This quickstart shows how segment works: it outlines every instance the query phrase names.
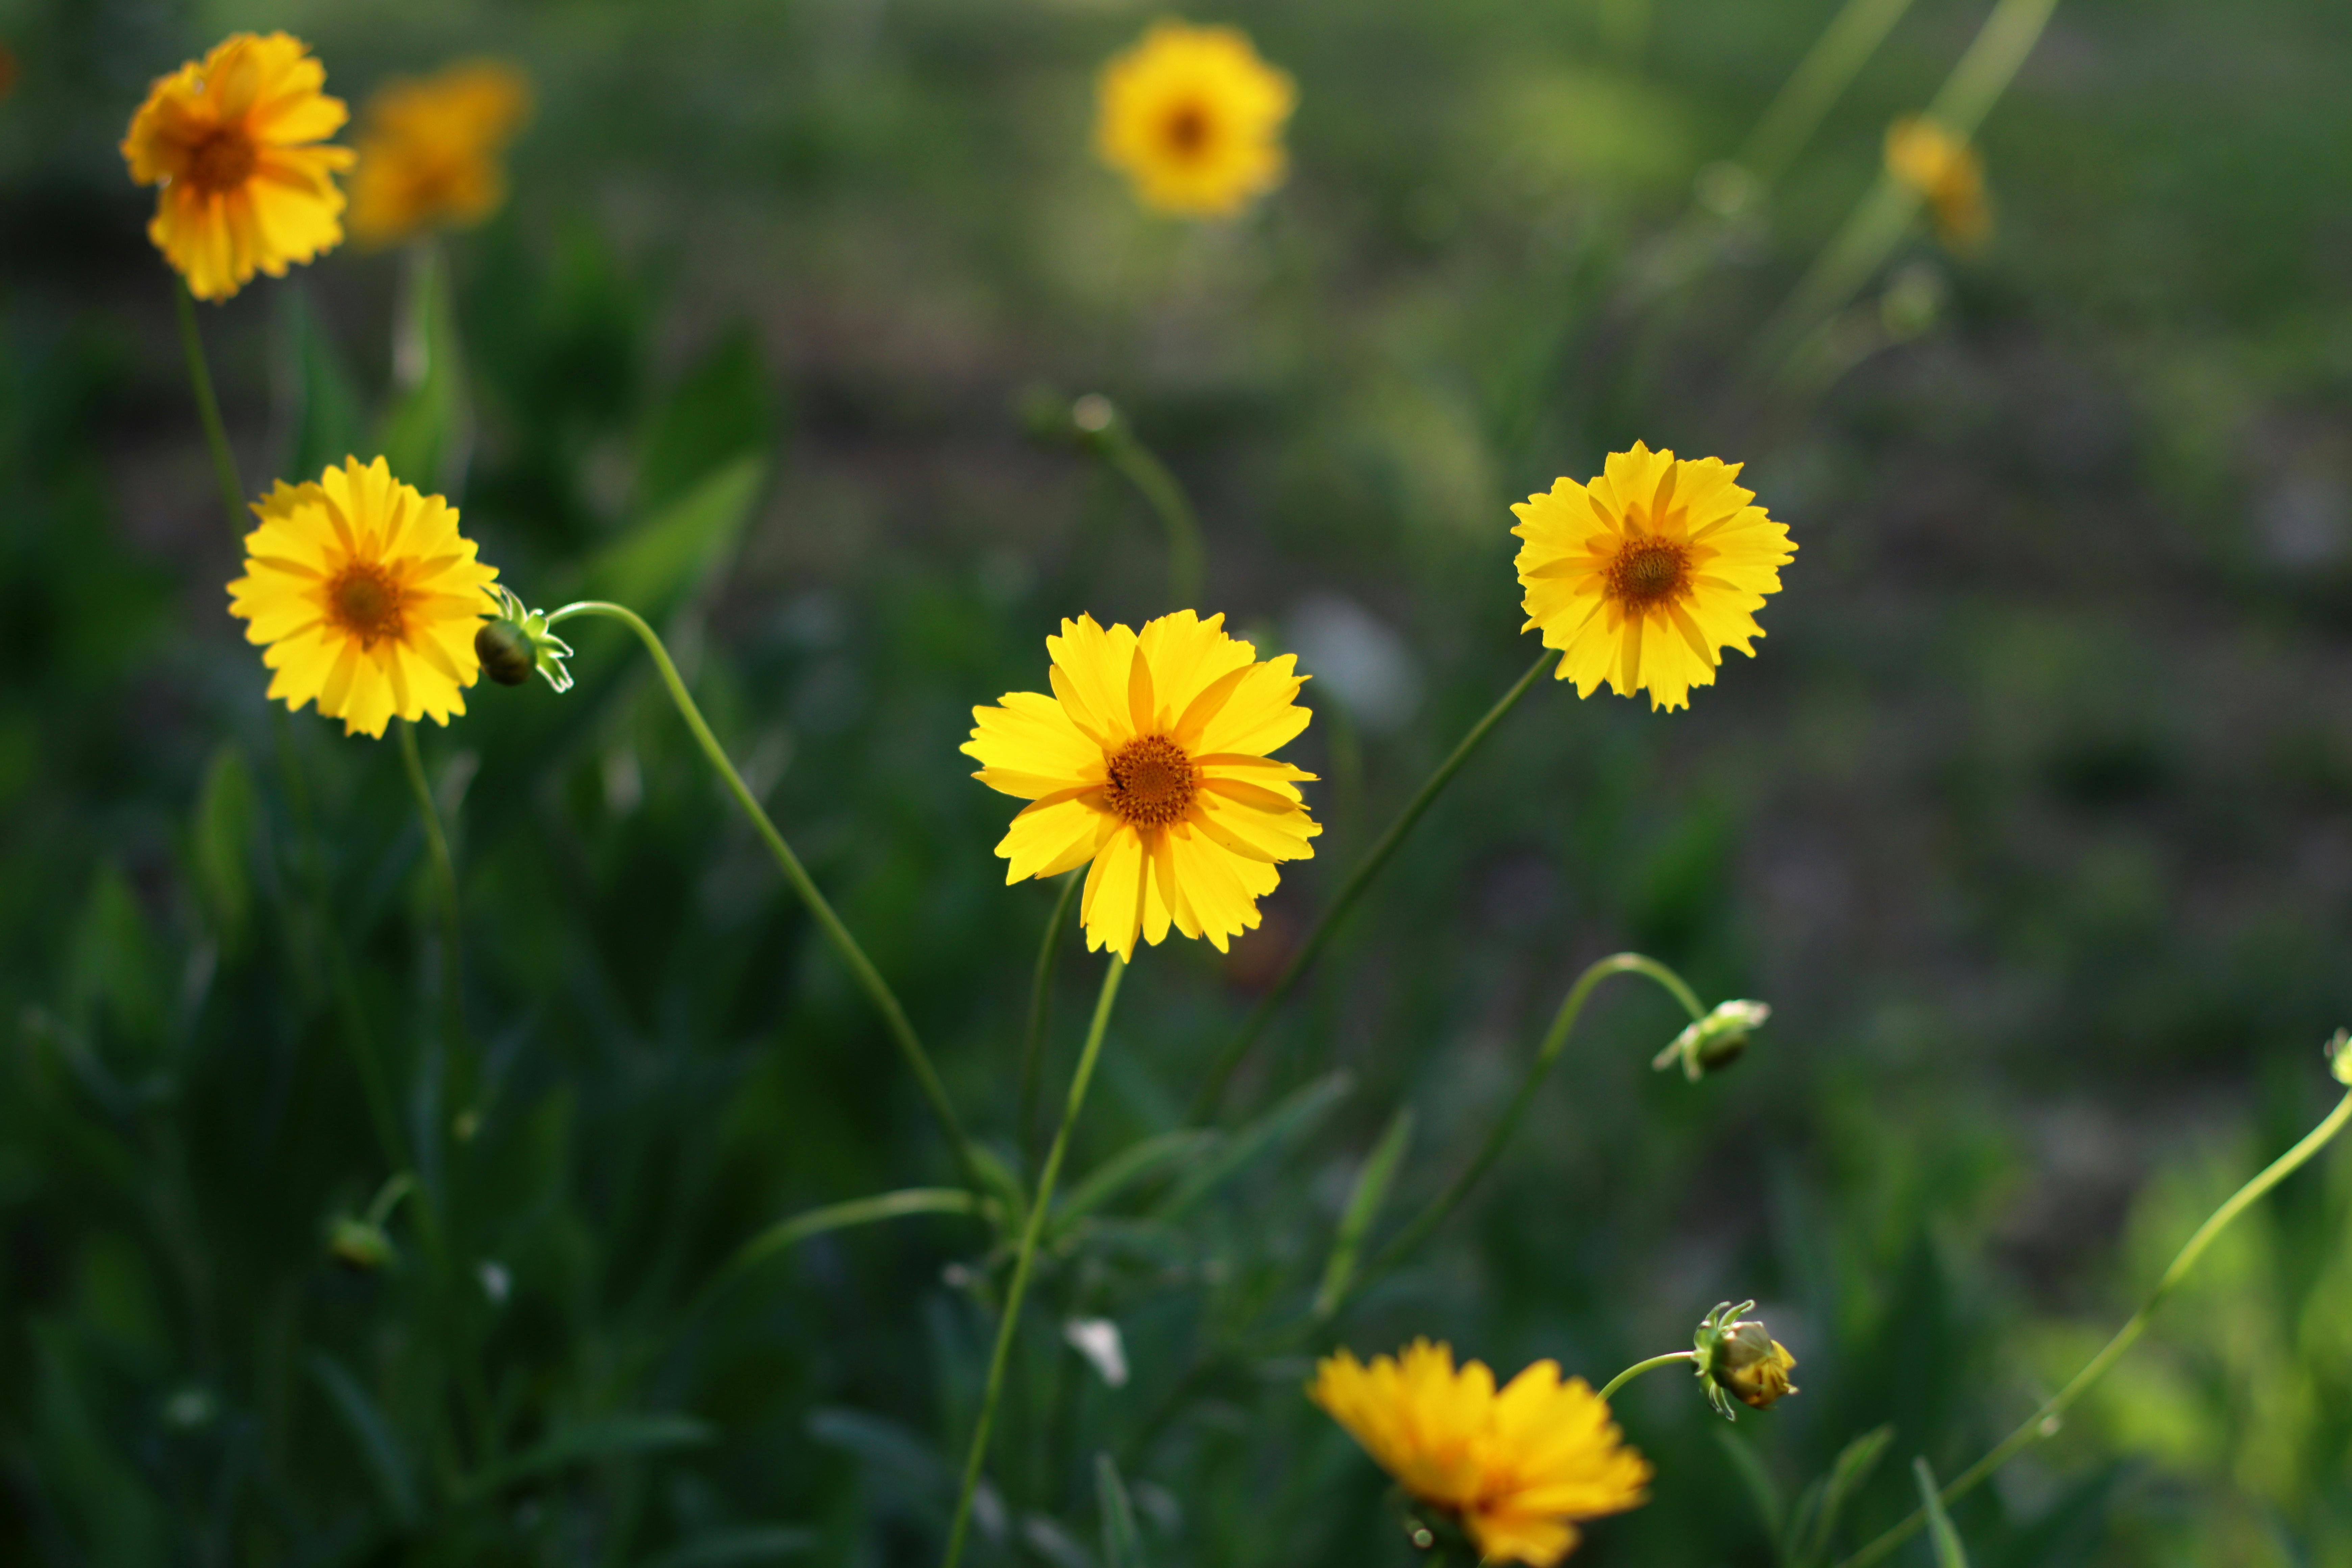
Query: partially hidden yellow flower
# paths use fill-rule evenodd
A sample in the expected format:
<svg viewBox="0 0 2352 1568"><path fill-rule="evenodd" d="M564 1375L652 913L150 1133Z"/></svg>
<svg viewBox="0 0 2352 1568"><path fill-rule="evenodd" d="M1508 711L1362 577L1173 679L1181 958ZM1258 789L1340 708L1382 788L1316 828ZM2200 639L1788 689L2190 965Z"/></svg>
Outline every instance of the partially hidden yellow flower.
<svg viewBox="0 0 2352 1568"><path fill-rule="evenodd" d="M352 189L351 227L355 240L373 247L394 243L429 227L470 226L489 216L504 201L507 181L499 157L525 121L531 107L529 81L517 68L493 60L454 64L427 78L390 81L371 98L364 111Z"/></svg>
<svg viewBox="0 0 2352 1568"><path fill-rule="evenodd" d="M1622 697L1646 688L1655 710L1686 707L1690 687L1712 684L1725 647L1753 656L1752 639L1764 635L1752 615L1780 584L1777 568L1791 560L1796 548L1786 530L1734 481L1741 468L1715 458L1682 459L1640 444L1607 458L1603 473L1583 485L1561 477L1551 489L1512 506L1523 544L1516 560L1529 629L1540 629L1543 645L1564 651L1556 673L1587 697L1604 679Z"/></svg>
<svg viewBox="0 0 2352 1568"><path fill-rule="evenodd" d="M278 34L235 34L206 55L154 81L120 147L136 184L162 185L148 235L197 298L219 301L234 294L258 271L282 277L289 262L309 262L341 241L344 199L332 176L353 161L352 149L320 143L345 124L344 102L323 93L324 68L298 38Z"/></svg>
<svg viewBox="0 0 2352 1568"><path fill-rule="evenodd" d="M458 513L444 500L395 479L382 457L363 467L355 458L326 469L318 481L278 485L253 508L261 524L246 538L245 575L228 584L232 615L248 621L247 641L265 646L263 663L275 672L267 695L297 710L315 698L320 715L343 720L346 733L381 737L390 719L447 721L466 710L461 689L475 684L480 668L473 639L478 626L499 607L489 593L497 569L477 561L477 544L458 532Z"/></svg>
<svg viewBox="0 0 2352 1568"><path fill-rule="evenodd" d="M1893 122L1885 135L1885 158L1889 174L1924 197L1931 208L1939 237L1950 248L1965 251L1980 247L1991 232L1991 216L1981 160L1972 145L1926 117L1907 117Z"/></svg>
<svg viewBox="0 0 2352 1568"><path fill-rule="evenodd" d="M1080 908L1089 946L1130 958L1139 935L1158 945L1172 928L1226 951L1230 938L1260 923L1255 901L1277 886L1279 862L1311 858L1310 839L1320 833L1295 785L1315 776L1269 755L1304 730L1311 714L1293 701L1303 682L1289 655L1260 662L1252 645L1224 633L1222 614L1203 620L1188 609L1151 620L1139 633L1121 624L1106 629L1085 615L1047 638L1052 693L1008 692L997 707L975 707L971 740L961 749L983 764L974 776L997 791L1029 800L995 851L1009 861L1006 881L1050 877L1090 863Z"/></svg>
<svg viewBox="0 0 2352 1568"><path fill-rule="evenodd" d="M1605 1403L1580 1378L1562 1382L1555 1361L1535 1362L1498 1392L1489 1368L1475 1360L1456 1370L1449 1346L1420 1339L1396 1357L1376 1356L1368 1367L1345 1350L1321 1362L1308 1392L1414 1500L1456 1517L1486 1561L1549 1568L1571 1552L1579 1541L1578 1522L1629 1510L1644 1502L1653 1469L1638 1452L1624 1445Z"/></svg>
<svg viewBox="0 0 2352 1568"><path fill-rule="evenodd" d="M1140 42L1103 67L1098 81L1097 152L1107 163L1129 176L1144 204L1172 215L1227 217L1280 184L1286 169L1281 132L1297 100L1292 78L1261 59L1245 33L1230 26L1195 26L1172 19L1154 24Z"/></svg>

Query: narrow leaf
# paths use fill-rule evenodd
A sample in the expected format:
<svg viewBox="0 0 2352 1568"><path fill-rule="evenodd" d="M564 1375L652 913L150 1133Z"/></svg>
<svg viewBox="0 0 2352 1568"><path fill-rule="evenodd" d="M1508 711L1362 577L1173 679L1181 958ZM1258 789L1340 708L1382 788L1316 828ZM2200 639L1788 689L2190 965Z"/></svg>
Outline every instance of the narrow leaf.
<svg viewBox="0 0 2352 1568"><path fill-rule="evenodd" d="M1754 1503L1769 1538L1777 1541L1782 1537L1784 1510L1778 1487L1748 1441L1730 1430L1717 1427L1716 1436Z"/></svg>
<svg viewBox="0 0 2352 1568"><path fill-rule="evenodd" d="M678 499L608 545L591 561L585 574L585 596L619 601L656 623L722 566L749 520L765 478L766 463L759 457L748 455L714 470Z"/></svg>
<svg viewBox="0 0 2352 1568"><path fill-rule="evenodd" d="M688 1416L667 1414L637 1414L591 1419L558 1430L541 1444L479 1478L468 1489L476 1495L495 1491L515 1483L577 1465L706 1444L713 1437L709 1424Z"/></svg>
<svg viewBox="0 0 2352 1568"><path fill-rule="evenodd" d="M1057 1206L1054 1218L1055 1235L1063 1234L1076 1219L1111 1202L1129 1189L1171 1168L1185 1164L1207 1152L1220 1141L1220 1134L1207 1129L1182 1129L1143 1140L1106 1160L1074 1187Z"/></svg>
<svg viewBox="0 0 2352 1568"><path fill-rule="evenodd" d="M1105 1568L1146 1568L1139 1532L1129 1496L1113 1458L1107 1452L1098 1452L1096 1460L1096 1480L1102 1527Z"/></svg>
<svg viewBox="0 0 2352 1568"><path fill-rule="evenodd" d="M1338 1105L1352 1089L1352 1078L1343 1070L1328 1075L1295 1091L1256 1121L1224 1139L1214 1153L1193 1170L1159 1207L1158 1217L1170 1221L1181 1215L1209 1193L1284 1142L1305 1133Z"/></svg>
<svg viewBox="0 0 2352 1568"><path fill-rule="evenodd" d="M1317 1317L1327 1317L1335 1310L1354 1276L1363 1240L1379 1212L1411 1140L1413 1119L1410 1107L1400 1108L1361 1169L1339 1224L1315 1303Z"/></svg>
<svg viewBox="0 0 2352 1568"><path fill-rule="evenodd" d="M911 1188L821 1207L779 1222L739 1247L729 1268L740 1270L820 1234L904 1216L929 1214L971 1215L981 1212L980 1200L962 1189Z"/></svg>
<svg viewBox="0 0 2352 1568"><path fill-rule="evenodd" d="M397 392L377 430L377 447L395 477L427 492L455 493L461 487L469 416L465 394L463 357L445 260L436 247L412 249L404 276L405 292L395 333L394 366Z"/></svg>
<svg viewBox="0 0 2352 1568"><path fill-rule="evenodd" d="M1960 1539L1945 1509L1939 1494L1940 1489L1931 1468L1925 1457L1916 1457L1913 1462L1913 1469L1927 1517L1927 1528L1937 1568L1968 1568L1968 1562Z"/></svg>
<svg viewBox="0 0 2352 1568"><path fill-rule="evenodd" d="M708 1531L644 1562L643 1568L718 1568L721 1565L772 1561L814 1550L820 1542L816 1532L803 1528L778 1526L751 1526Z"/></svg>
<svg viewBox="0 0 2352 1568"><path fill-rule="evenodd" d="M1792 1559L1801 1564L1827 1558L1844 1507L1866 1482L1892 1442L1894 1427L1883 1425L1854 1438L1841 1450L1828 1473L1817 1483L1817 1507L1810 1511L1801 1508L1790 1527Z"/></svg>
<svg viewBox="0 0 2352 1568"><path fill-rule="evenodd" d="M400 1526L411 1529L420 1521L420 1507L413 1468L404 1447L373 1399L339 1363L322 1352L312 1352L310 1367L356 1439L386 1507Z"/></svg>

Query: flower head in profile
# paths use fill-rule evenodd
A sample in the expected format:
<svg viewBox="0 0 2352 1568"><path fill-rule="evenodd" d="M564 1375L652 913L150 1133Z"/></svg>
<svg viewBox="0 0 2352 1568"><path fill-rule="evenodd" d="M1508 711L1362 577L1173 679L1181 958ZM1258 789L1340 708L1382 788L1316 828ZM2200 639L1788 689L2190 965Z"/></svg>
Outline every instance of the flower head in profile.
<svg viewBox="0 0 2352 1568"><path fill-rule="evenodd" d="M975 707L971 740L961 749L983 764L974 776L998 791L1029 800L995 851L1009 861L1006 882L1053 876L1090 863L1080 908L1089 946L1130 958L1139 935L1158 945L1172 928L1226 951L1230 938L1260 923L1255 900L1276 889L1280 862L1312 857L1310 840L1319 833L1295 785L1315 776L1269 756L1306 728L1311 714L1293 701L1303 683L1291 655L1260 662L1253 647L1224 633L1223 618L1181 611L1148 622L1139 633L1121 624L1106 629L1084 615L1047 639L1052 693L1009 692L996 707Z"/></svg>
<svg viewBox="0 0 2352 1568"><path fill-rule="evenodd" d="M1764 635L1751 615L1780 586L1778 570L1796 551L1784 525L1770 519L1735 481L1740 468L1714 458L1685 459L1637 444L1630 451L1609 455L1603 474L1582 485L1563 477L1552 488L1512 507L1523 543L1516 560L1529 629L1539 629L1545 646L1564 650L1556 673L1586 697L1604 679L1622 697L1647 689L1654 710L1686 707L1690 688L1712 684L1725 647L1753 656L1752 639Z"/></svg>
<svg viewBox="0 0 2352 1568"><path fill-rule="evenodd" d="M1624 1445L1606 1405L1580 1378L1562 1382L1556 1362L1535 1362L1498 1391L1490 1369L1475 1360L1456 1369L1449 1346L1418 1339L1397 1357L1376 1356L1368 1367L1345 1350L1321 1362L1308 1392L1412 1498L1457 1519L1486 1563L1519 1563L1547 1568L1570 1553L1579 1540L1577 1522L1633 1509L1644 1501L1652 1469L1639 1453Z"/></svg>
<svg viewBox="0 0 2352 1568"><path fill-rule="evenodd" d="M1971 250L1981 247L1991 232L1991 217L1981 160L1973 147L1931 119L1908 116L1893 122L1886 134L1884 155L1889 174L1926 199L1933 213L1939 239L1953 250Z"/></svg>
<svg viewBox="0 0 2352 1568"><path fill-rule="evenodd" d="M1727 1418L1734 1418L1731 1399L1760 1410L1798 1391L1788 1375L1798 1363L1787 1348L1772 1338L1764 1322L1743 1317L1757 1305L1751 1300L1737 1303L1722 1302L1702 1321L1695 1336L1696 1372L1714 1407Z"/></svg>
<svg viewBox="0 0 2352 1568"><path fill-rule="evenodd" d="M476 560L477 545L459 532L457 510L395 479L381 457L364 467L354 458L299 486L281 482L254 509L261 524L246 538L245 574L229 584L232 615L247 621L247 640L265 646L263 663L275 672L267 695L296 710L315 699L321 715L344 721L346 733L381 737L390 719L446 721L466 711L461 689L474 685L480 668L473 639L478 624L499 607L489 593L497 570Z"/></svg>
<svg viewBox="0 0 2352 1568"><path fill-rule="evenodd" d="M466 226L488 217L505 199L506 181L499 156L530 114L530 82L513 67L489 60L455 64L426 79L393 80L378 91L366 105L357 147L358 165L352 181L350 222L354 239L368 246L390 245L432 226Z"/></svg>
<svg viewBox="0 0 2352 1568"><path fill-rule="evenodd" d="M219 301L231 296L258 271L282 277L289 262L308 262L341 241L344 199L332 176L355 156L349 148L320 144L345 123L343 101L323 94L324 70L299 40L280 34L235 34L205 56L155 81L120 146L135 183L162 186L148 235L197 298Z"/></svg>
<svg viewBox="0 0 2352 1568"><path fill-rule="evenodd" d="M1140 42L1105 65L1098 81L1097 152L1107 163L1129 176L1144 204L1174 216L1227 217L1280 184L1286 166L1280 133L1297 99L1291 77L1262 60L1246 35L1234 26L1198 26L1170 19L1154 25Z"/></svg>

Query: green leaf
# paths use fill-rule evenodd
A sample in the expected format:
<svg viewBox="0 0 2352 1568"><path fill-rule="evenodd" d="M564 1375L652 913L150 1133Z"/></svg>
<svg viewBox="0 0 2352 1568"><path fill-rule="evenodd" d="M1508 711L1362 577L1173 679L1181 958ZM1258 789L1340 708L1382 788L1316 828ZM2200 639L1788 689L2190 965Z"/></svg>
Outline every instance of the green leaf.
<svg viewBox="0 0 2352 1568"><path fill-rule="evenodd" d="M1411 1139L1414 1117L1409 1107L1400 1109L1362 1167L1339 1226L1315 1302L1316 1316L1327 1317L1335 1311L1354 1275L1363 1239L1380 1210Z"/></svg>
<svg viewBox="0 0 2352 1568"><path fill-rule="evenodd" d="M236 952L242 945L253 902L252 867L259 824L257 798L247 764L234 743L226 742L216 749L206 771L194 812L190 847L194 880L214 933L224 952Z"/></svg>
<svg viewBox="0 0 2352 1568"><path fill-rule="evenodd" d="M1096 1481L1102 1528L1105 1568L1146 1568L1139 1531L1128 1491L1111 1454L1098 1451L1096 1459Z"/></svg>
<svg viewBox="0 0 2352 1568"><path fill-rule="evenodd" d="M313 1352L310 1366L355 1438L387 1509L400 1527L412 1528L419 1521L420 1509L414 1470L404 1446L372 1398L340 1363L323 1352Z"/></svg>
<svg viewBox="0 0 2352 1568"><path fill-rule="evenodd" d="M669 506L609 544L591 561L585 572L585 596L625 603L650 622L658 622L682 599L713 575L730 554L751 516L767 471L763 458L746 456L720 468Z"/></svg>
<svg viewBox="0 0 2352 1568"><path fill-rule="evenodd" d="M1782 1537L1784 1511L1778 1487L1748 1441L1732 1430L1717 1427L1715 1435L1750 1496L1769 1539L1777 1541Z"/></svg>
<svg viewBox="0 0 2352 1568"><path fill-rule="evenodd" d="M929 1214L975 1215L982 1211L981 1200L963 1189L912 1188L814 1209L779 1222L741 1246L729 1264L730 1270L740 1270L809 1238L826 1232L909 1215Z"/></svg>
<svg viewBox="0 0 2352 1568"><path fill-rule="evenodd" d="M1181 1216L1212 1191L1286 1140L1304 1134L1331 1111L1352 1089L1352 1077L1342 1069L1308 1084L1285 1099L1257 1121L1233 1133L1164 1200L1156 1213L1159 1219L1171 1220Z"/></svg>
<svg viewBox="0 0 2352 1568"><path fill-rule="evenodd" d="M437 247L426 245L410 249L394 346L395 395L378 427L376 446L394 477L426 491L451 494L461 489L471 420L464 386L464 363L446 264Z"/></svg>
<svg viewBox="0 0 2352 1568"><path fill-rule="evenodd" d="M716 1568L719 1565L770 1561L814 1550L820 1540L815 1531L802 1528L780 1526L751 1526L708 1531L646 1561L642 1568Z"/></svg>
<svg viewBox="0 0 2352 1568"><path fill-rule="evenodd" d="M359 452L369 444L363 436L364 419L359 395L311 307L306 287L289 287L274 290L282 304L283 364L291 383L293 418L289 478L297 480L316 479L324 468Z"/></svg>
<svg viewBox="0 0 2352 1568"><path fill-rule="evenodd" d="M1110 1203L1125 1192L1170 1168L1185 1164L1217 1145L1222 1135L1208 1129L1182 1129L1142 1140L1106 1160L1072 1188L1055 1211L1052 1232L1059 1237L1080 1217Z"/></svg>
<svg viewBox="0 0 2352 1568"><path fill-rule="evenodd" d="M165 971L165 960L123 872L110 863L100 868L77 921L68 952L68 987L73 1021L104 1043L100 1025L133 1048L131 1059L145 1058L161 1047L169 1010L170 979ZM117 1056L112 1064L117 1071L127 1070L124 1058Z"/></svg>
<svg viewBox="0 0 2352 1568"><path fill-rule="evenodd" d="M1841 1450L1829 1471L1810 1488L1790 1518L1788 1533L1788 1560L1801 1565L1827 1559L1843 1508L1869 1479L1892 1441L1894 1427L1883 1425L1854 1438Z"/></svg>
<svg viewBox="0 0 2352 1568"><path fill-rule="evenodd" d="M578 1465L707 1444L714 1436L707 1422L672 1414L637 1414L591 1419L560 1429L539 1446L476 1479L467 1490L474 1497L492 1492L527 1479Z"/></svg>
<svg viewBox="0 0 2352 1568"><path fill-rule="evenodd" d="M666 505L731 458L766 454L773 443L777 417L775 398L752 331L740 325L726 333L687 374L655 417L638 470L636 489L637 506L648 510Z"/></svg>
<svg viewBox="0 0 2352 1568"><path fill-rule="evenodd" d="M1927 1529L1937 1568L1968 1568L1968 1562L1960 1539L1945 1509L1939 1494L1940 1489L1931 1468L1925 1457L1916 1457L1912 1463L1915 1478L1923 1500L1923 1507L1927 1516Z"/></svg>

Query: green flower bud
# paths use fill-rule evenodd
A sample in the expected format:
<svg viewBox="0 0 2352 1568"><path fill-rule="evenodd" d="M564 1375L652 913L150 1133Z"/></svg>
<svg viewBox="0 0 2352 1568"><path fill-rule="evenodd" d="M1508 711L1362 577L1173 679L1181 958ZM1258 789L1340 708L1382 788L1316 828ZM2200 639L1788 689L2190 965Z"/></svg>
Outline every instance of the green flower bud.
<svg viewBox="0 0 2352 1568"><path fill-rule="evenodd" d="M536 666L535 653L528 636L513 622L500 619L482 623L475 635L475 647L485 674L498 684L516 687L528 681Z"/></svg>
<svg viewBox="0 0 2352 1568"><path fill-rule="evenodd" d="M1654 1069L1664 1070L1678 1062L1690 1081L1731 1066L1746 1052L1753 1031L1769 1020L1771 1010L1768 1004L1751 1000L1734 1000L1718 1004L1706 1016L1687 1026L1653 1061Z"/></svg>
<svg viewBox="0 0 2352 1568"><path fill-rule="evenodd" d="M1799 1392L1787 1374L1797 1363L1792 1354L1771 1336L1762 1321L1742 1318L1756 1303L1752 1301L1720 1304L1702 1321L1695 1336L1696 1369L1712 1405L1727 1419L1734 1418L1733 1399L1754 1409L1765 1409L1783 1396Z"/></svg>
<svg viewBox="0 0 2352 1568"><path fill-rule="evenodd" d="M2323 1049L2330 1064L2331 1076L2339 1083L2352 1087L2352 1030L2339 1028Z"/></svg>
<svg viewBox="0 0 2352 1568"><path fill-rule="evenodd" d="M550 631L545 612L531 609L502 584L492 585L501 605L497 617L479 626L475 636L475 647L485 672L500 685L522 685L535 668L559 694L569 689L574 682L562 660L572 655L567 644Z"/></svg>
<svg viewBox="0 0 2352 1568"><path fill-rule="evenodd" d="M397 1252L382 1225L373 1220L339 1215L329 1225L328 1250L335 1261L356 1273L373 1274L397 1264Z"/></svg>

